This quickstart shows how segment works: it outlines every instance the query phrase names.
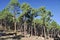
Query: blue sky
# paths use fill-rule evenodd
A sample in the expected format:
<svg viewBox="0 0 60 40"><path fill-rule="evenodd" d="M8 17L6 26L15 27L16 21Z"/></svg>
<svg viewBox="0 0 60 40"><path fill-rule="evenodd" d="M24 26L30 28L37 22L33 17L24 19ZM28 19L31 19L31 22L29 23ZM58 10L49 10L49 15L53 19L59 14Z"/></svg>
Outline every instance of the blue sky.
<svg viewBox="0 0 60 40"><path fill-rule="evenodd" d="M38 8L42 6L45 6L47 10L50 10L54 16L53 17L54 20L59 24L60 24L60 0L19 0L19 1L21 4L25 2L31 5L31 7L36 8ZM4 9L8 4L10 0L0 0L0 11Z"/></svg>

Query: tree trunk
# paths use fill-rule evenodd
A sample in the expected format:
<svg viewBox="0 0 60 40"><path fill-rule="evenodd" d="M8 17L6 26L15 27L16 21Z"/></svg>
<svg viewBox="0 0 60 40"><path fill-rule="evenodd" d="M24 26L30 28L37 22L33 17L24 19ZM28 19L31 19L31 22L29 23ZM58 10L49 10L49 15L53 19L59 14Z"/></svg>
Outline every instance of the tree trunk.
<svg viewBox="0 0 60 40"><path fill-rule="evenodd" d="M16 33L16 11L14 9L14 17L13 18L15 30L14 30Z"/></svg>
<svg viewBox="0 0 60 40"><path fill-rule="evenodd" d="M5 32L7 30L6 27L6 19L4 23L5 23Z"/></svg>
<svg viewBox="0 0 60 40"><path fill-rule="evenodd" d="M15 33L16 31L16 21L14 24L15 28Z"/></svg>
<svg viewBox="0 0 60 40"><path fill-rule="evenodd" d="M14 30L16 33L16 23L15 14L13 18L14 24Z"/></svg>
<svg viewBox="0 0 60 40"><path fill-rule="evenodd" d="M46 30L45 25L45 18L43 18L43 21L44 33L45 40L46 40L46 31L45 28Z"/></svg>
<svg viewBox="0 0 60 40"><path fill-rule="evenodd" d="M31 27L31 32L30 36L32 36L32 24Z"/></svg>
<svg viewBox="0 0 60 40"><path fill-rule="evenodd" d="M46 34L45 25L44 27L44 34L45 40L46 40Z"/></svg>
<svg viewBox="0 0 60 40"><path fill-rule="evenodd" d="M30 24L29 26L29 30L28 28L29 31L28 31L30 35Z"/></svg>
<svg viewBox="0 0 60 40"><path fill-rule="evenodd" d="M35 35L36 37L36 32L35 21L34 23L34 29Z"/></svg>
<svg viewBox="0 0 60 40"><path fill-rule="evenodd" d="M22 32L22 23L20 26L20 32Z"/></svg>
<svg viewBox="0 0 60 40"><path fill-rule="evenodd" d="M27 30L26 32L27 28L27 24L25 20L24 25L24 35L28 34L27 33Z"/></svg>
<svg viewBox="0 0 60 40"><path fill-rule="evenodd" d="M42 36L43 38L44 31L42 28ZM43 29L43 26L42 27Z"/></svg>
<svg viewBox="0 0 60 40"><path fill-rule="evenodd" d="M31 33L30 36L32 36L32 25L30 25L31 29Z"/></svg>

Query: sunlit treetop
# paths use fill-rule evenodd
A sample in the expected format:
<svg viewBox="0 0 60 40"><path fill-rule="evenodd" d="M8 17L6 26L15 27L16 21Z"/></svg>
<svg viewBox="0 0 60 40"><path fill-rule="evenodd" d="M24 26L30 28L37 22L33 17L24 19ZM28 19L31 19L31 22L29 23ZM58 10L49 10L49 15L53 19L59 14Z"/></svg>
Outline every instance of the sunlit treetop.
<svg viewBox="0 0 60 40"><path fill-rule="evenodd" d="M18 0L11 0L8 5L7 8L7 9L12 10L20 11L17 9L20 9L20 2L19 4Z"/></svg>
<svg viewBox="0 0 60 40"><path fill-rule="evenodd" d="M3 9L0 14L0 19L6 19L10 21L13 21L12 17L14 16L6 9Z"/></svg>
<svg viewBox="0 0 60 40"><path fill-rule="evenodd" d="M31 8L29 4L25 3L24 2L21 6L21 10L25 10L23 11L27 10L26 11L30 9Z"/></svg>
<svg viewBox="0 0 60 40"><path fill-rule="evenodd" d="M11 0L9 4L14 5L18 5L19 4L18 0Z"/></svg>

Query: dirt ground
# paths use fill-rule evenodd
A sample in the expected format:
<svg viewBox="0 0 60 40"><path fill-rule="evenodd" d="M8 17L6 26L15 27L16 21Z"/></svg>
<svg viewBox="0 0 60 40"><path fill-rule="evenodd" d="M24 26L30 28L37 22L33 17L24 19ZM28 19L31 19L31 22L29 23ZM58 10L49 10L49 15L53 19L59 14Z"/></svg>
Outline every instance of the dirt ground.
<svg viewBox="0 0 60 40"><path fill-rule="evenodd" d="M20 39L22 40L45 40L43 37L33 36L29 37L26 37ZM48 38L50 39L45 39L48 40L53 40L53 38Z"/></svg>

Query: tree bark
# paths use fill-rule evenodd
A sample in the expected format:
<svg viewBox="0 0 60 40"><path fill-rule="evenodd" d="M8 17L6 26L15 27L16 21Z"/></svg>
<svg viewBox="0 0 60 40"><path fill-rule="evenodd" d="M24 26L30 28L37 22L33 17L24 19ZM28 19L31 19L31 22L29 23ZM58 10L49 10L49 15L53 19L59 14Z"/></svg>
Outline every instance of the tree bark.
<svg viewBox="0 0 60 40"><path fill-rule="evenodd" d="M4 23L5 23L5 32L7 30L6 27L6 19Z"/></svg>
<svg viewBox="0 0 60 40"><path fill-rule="evenodd" d="M25 20L24 25L24 35L28 34L27 33L26 29L27 31L27 25Z"/></svg>
<svg viewBox="0 0 60 40"><path fill-rule="evenodd" d="M36 37L36 32L35 21L34 23L34 29L35 35Z"/></svg>
<svg viewBox="0 0 60 40"><path fill-rule="evenodd" d="M32 36L32 24L31 27L31 32L30 36Z"/></svg>
<svg viewBox="0 0 60 40"><path fill-rule="evenodd" d="M14 14L13 18L15 30L14 30L16 33L16 11L14 9Z"/></svg>
<svg viewBox="0 0 60 40"><path fill-rule="evenodd" d="M44 33L45 40L46 40L46 31L45 28L46 30L45 25L45 18L43 18L43 21Z"/></svg>

